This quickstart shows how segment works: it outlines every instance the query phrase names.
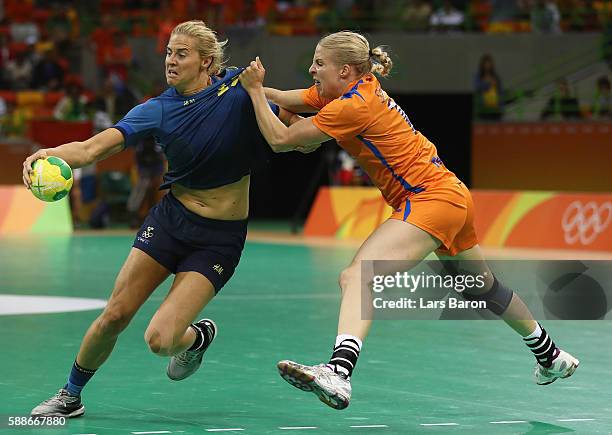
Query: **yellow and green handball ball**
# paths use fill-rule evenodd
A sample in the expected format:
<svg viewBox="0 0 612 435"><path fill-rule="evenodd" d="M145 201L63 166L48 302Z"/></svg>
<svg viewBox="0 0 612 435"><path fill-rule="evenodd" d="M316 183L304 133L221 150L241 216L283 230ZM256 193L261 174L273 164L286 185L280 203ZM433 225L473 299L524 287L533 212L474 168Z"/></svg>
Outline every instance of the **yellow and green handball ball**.
<svg viewBox="0 0 612 435"><path fill-rule="evenodd" d="M49 158L36 160L33 165L30 175L31 179L31 190L35 197L46 202L52 202L57 201L65 197L69 192L73 184L73 177L72 170L68 164L62 159L57 157L47 157Z"/></svg>

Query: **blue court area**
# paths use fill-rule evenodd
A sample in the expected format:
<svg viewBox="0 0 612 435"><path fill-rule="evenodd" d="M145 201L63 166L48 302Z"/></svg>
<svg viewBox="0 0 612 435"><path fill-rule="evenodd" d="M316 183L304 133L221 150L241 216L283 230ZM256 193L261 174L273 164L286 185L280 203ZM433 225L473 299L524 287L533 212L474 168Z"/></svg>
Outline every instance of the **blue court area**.
<svg viewBox="0 0 612 435"><path fill-rule="evenodd" d="M183 382L171 382L164 373L167 360L150 354L143 338L146 325L169 289L169 280L149 299L119 340L114 352L83 392L86 414L60 429L6 429L6 417L24 415L63 386L85 330L100 312L100 308L66 312L77 307L59 296L103 300L108 297L117 272L131 247L132 235L98 235L63 237L0 238L0 313L0 370L0 409L5 433L76 434L194 434L221 432L253 434L311 433L316 434L458 434L609 434L612 430L612 322L553 321L544 323L558 344L582 360L574 377L544 387L535 385L531 379L534 360L516 334L500 321L382 321L375 323L353 376L353 396L350 408L338 412L320 403L315 396L292 388L276 374L276 361L287 358L310 364L327 360L335 336L339 294L336 275L351 260L355 247L249 242L236 275L205 312L219 326L219 334L198 373ZM14 296L44 296L52 299L18 299Z"/></svg>

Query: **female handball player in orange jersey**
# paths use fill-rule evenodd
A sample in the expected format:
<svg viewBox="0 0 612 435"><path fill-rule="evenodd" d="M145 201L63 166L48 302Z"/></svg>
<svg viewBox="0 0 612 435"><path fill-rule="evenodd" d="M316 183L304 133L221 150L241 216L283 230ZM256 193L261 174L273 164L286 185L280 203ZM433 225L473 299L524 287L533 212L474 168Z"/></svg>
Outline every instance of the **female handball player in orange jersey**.
<svg viewBox="0 0 612 435"><path fill-rule="evenodd" d="M415 265L433 251L441 258L452 257L457 268L486 277L484 288L463 291L462 296L468 300L485 301L488 309L500 317L519 334L536 357L535 380L541 386L572 375L579 363L577 359L557 347L516 293L506 287L495 278L484 260L475 232L473 220L474 208L469 190L442 162L433 143L416 130L405 113L383 89L374 74L388 75L392 66L391 60L381 46L371 49L366 38L357 33L345 31L325 36L317 45L309 71L315 84L308 89L281 91L263 87L265 70L258 57L241 75L241 82L253 101L260 131L273 148L289 144L309 146L333 139L355 159L367 173L394 211L391 217L377 228L360 247L351 264L342 271L339 279L342 295L337 335L333 353L328 363L310 366L284 360L277 364L282 377L297 388L313 392L326 404L336 409L348 407L351 393L350 378L372 320L362 319L361 264L362 260L406 260ZM294 113L317 112L314 116L306 118L287 127L276 116L269 107L267 99Z"/></svg>

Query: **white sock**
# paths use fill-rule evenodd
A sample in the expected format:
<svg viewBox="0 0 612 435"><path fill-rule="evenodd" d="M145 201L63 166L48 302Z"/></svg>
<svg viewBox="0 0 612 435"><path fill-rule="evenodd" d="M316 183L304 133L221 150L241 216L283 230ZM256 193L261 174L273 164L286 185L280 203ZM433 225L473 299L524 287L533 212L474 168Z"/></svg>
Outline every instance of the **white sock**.
<svg viewBox="0 0 612 435"><path fill-rule="evenodd" d="M350 339L355 341L358 343L359 347L359 351L361 350L362 346L363 345L362 340L355 336L347 334L339 334L336 339L334 348L335 347L337 347L342 341L346 339Z"/></svg>
<svg viewBox="0 0 612 435"><path fill-rule="evenodd" d="M522 337L526 340L530 340L534 338L538 338L541 336L542 332L542 330L538 322L536 322L536 327L534 331L530 334L528 336Z"/></svg>

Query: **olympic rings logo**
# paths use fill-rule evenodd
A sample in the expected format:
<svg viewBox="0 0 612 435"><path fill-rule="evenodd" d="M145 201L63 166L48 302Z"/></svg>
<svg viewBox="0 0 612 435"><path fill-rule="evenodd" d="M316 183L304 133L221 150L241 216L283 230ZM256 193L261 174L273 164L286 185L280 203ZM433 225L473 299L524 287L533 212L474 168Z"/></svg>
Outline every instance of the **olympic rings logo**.
<svg viewBox="0 0 612 435"><path fill-rule="evenodd" d="M597 237L601 233L606 229L612 220L612 201L607 201L599 205L594 201L590 201L583 205L580 201L573 201L566 210L562 218L562 227L566 243L571 245L579 241L583 245L590 245Z"/></svg>

